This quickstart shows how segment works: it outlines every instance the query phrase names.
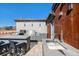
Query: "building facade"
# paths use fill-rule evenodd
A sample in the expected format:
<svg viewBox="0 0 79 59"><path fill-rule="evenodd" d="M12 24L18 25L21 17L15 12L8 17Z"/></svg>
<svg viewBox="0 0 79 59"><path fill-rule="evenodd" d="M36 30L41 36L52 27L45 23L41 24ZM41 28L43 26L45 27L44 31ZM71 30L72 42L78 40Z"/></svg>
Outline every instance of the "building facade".
<svg viewBox="0 0 79 59"><path fill-rule="evenodd" d="M49 27L51 26L46 24L46 20L22 20L18 19L20 20L15 20L16 22L16 32L20 32L21 30L25 30L26 32L33 31L40 34L44 34L47 35L47 38L52 38L48 36L50 36L49 32L50 34L50 30L47 28L51 28Z"/></svg>
<svg viewBox="0 0 79 59"><path fill-rule="evenodd" d="M66 3L68 4L62 3L58 4L60 3L57 3L53 4L51 16L50 18L53 18L48 20L50 20L50 24L51 22L54 26L55 32L54 30L55 34L55 38L57 38L61 41L63 41L78 49L79 49L79 4L78 3L74 4L75 3L68 3L70 4Z"/></svg>
<svg viewBox="0 0 79 59"><path fill-rule="evenodd" d="M16 29L7 30L3 29L0 30L0 35L8 35L16 33Z"/></svg>

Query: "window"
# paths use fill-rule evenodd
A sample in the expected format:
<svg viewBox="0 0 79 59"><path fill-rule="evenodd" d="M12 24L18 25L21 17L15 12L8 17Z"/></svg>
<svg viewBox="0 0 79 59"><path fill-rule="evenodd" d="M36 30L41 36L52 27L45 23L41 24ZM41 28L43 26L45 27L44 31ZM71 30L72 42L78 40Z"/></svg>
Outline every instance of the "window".
<svg viewBox="0 0 79 59"><path fill-rule="evenodd" d="M19 35L24 35L26 32L26 30L20 30Z"/></svg>
<svg viewBox="0 0 79 59"><path fill-rule="evenodd" d="M33 26L33 24L30 25Z"/></svg>
<svg viewBox="0 0 79 59"><path fill-rule="evenodd" d="M26 25L27 24L24 24L24 28Z"/></svg>
<svg viewBox="0 0 79 59"><path fill-rule="evenodd" d="M38 25L41 26L41 24Z"/></svg>
<svg viewBox="0 0 79 59"><path fill-rule="evenodd" d="M25 33L26 33L26 30L20 30L20 32Z"/></svg>

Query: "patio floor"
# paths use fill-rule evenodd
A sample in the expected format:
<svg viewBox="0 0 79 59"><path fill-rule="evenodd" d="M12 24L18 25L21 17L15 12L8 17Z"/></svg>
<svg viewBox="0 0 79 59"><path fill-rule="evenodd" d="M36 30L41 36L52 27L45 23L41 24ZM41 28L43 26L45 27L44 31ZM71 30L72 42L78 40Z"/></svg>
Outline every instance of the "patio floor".
<svg viewBox="0 0 79 59"><path fill-rule="evenodd" d="M76 49L65 43L60 43L59 41L53 42L47 42L41 41L43 42L38 42L37 44L33 45L33 46L29 52L28 50L28 54L27 52L25 56L79 56L79 50Z"/></svg>

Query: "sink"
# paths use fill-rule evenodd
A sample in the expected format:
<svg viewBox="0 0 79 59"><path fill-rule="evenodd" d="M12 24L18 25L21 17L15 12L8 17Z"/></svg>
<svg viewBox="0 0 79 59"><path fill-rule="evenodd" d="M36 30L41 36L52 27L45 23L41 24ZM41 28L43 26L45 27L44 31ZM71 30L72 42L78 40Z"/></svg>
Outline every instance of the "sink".
<svg viewBox="0 0 79 59"><path fill-rule="evenodd" d="M50 50L61 50L66 49L62 46L57 42L48 42L47 45Z"/></svg>

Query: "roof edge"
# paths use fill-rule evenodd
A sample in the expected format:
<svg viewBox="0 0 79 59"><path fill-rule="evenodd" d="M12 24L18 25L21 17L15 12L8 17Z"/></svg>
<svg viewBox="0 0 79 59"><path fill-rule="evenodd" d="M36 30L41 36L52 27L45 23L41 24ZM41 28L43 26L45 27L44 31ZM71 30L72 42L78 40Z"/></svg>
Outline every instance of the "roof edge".
<svg viewBox="0 0 79 59"><path fill-rule="evenodd" d="M15 22L46 22L46 20L41 20L43 19L37 20L26 20L20 19L16 19Z"/></svg>

